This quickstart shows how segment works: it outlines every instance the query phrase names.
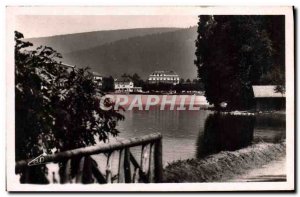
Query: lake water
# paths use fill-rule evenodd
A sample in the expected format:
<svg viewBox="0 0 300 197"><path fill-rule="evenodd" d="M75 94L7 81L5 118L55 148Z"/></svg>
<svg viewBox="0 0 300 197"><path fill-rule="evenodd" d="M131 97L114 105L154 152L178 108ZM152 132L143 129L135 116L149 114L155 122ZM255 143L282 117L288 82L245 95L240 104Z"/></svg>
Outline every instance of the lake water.
<svg viewBox="0 0 300 197"><path fill-rule="evenodd" d="M163 162L164 166L173 161L181 159L196 158L202 158L208 155L214 154L224 150L234 151L259 142L267 142L276 143L285 140L285 114L258 114L254 116L239 116L218 114L208 110L190 111L186 110L180 111L160 110L159 107L155 107L148 111L133 110L124 112L125 121L119 122L118 128L120 132L120 138L128 138L141 136L156 132L160 132L163 137Z"/></svg>
<svg viewBox="0 0 300 197"><path fill-rule="evenodd" d="M285 140L286 134L285 129L286 127L285 114L257 114L254 116L240 116L219 114L209 110L197 110L193 111L185 110L160 110L160 106L150 107L150 110L128 110L124 112L125 120L119 122L117 127L120 132L118 139L111 138L117 140L124 138L138 137L156 132L160 132L163 137L163 165L165 166L173 161L194 158L203 158L209 155L215 154L221 151L232 151L244 148L250 145L262 142L274 143L278 143ZM257 179L257 177L262 177L263 173L273 172L267 176L284 178L284 158L279 161L276 161L260 170L256 170L245 173L245 175L229 181L241 180L246 181ZM92 155L97 163L101 172L105 175L107 157L102 154ZM112 166L113 175L117 175L118 165L118 154L115 154ZM140 160L140 147L130 149L136 159ZM274 175L275 171L279 173ZM55 169L58 170L58 165Z"/></svg>
<svg viewBox="0 0 300 197"><path fill-rule="evenodd" d="M163 138L163 163L164 167L170 163L177 160L183 160L193 158L203 158L209 155L217 154L222 151L235 151L260 142L277 143L285 140L286 128L285 113L265 114L259 114L246 116L244 115L234 115L222 114L207 110L204 105L200 110L189 111L191 110L169 110L170 108L166 107L165 110L160 110L160 105L149 108L151 110L138 110L138 108L133 108L133 110L127 110L123 113L125 120L119 122L117 128L120 132L117 139L112 138L112 140L128 139L129 138L143 136L149 134L158 132L162 134ZM100 167L101 172L105 174L106 159L104 155L98 155L94 157ZM141 150L141 146L131 148L130 150L137 160L140 161ZM118 164L118 154L115 154L112 166L113 174L117 174ZM203 96L198 96L197 100L200 105L204 102ZM275 165L279 168L285 168L281 165ZM242 179L248 180L247 175ZM250 176L249 180L254 178Z"/></svg>

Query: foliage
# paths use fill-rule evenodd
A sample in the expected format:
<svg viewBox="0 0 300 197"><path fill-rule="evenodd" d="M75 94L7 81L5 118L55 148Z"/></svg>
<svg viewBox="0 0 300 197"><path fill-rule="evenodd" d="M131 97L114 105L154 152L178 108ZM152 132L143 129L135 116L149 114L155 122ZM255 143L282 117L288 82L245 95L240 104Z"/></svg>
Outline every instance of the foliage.
<svg viewBox="0 0 300 197"><path fill-rule="evenodd" d="M156 92L166 91L170 91L174 89L174 85L170 83L156 83L152 84L150 83L146 83L143 87L143 91L147 91L155 93Z"/></svg>
<svg viewBox="0 0 300 197"><path fill-rule="evenodd" d="M181 77L179 83L182 84L186 81L182 78Z"/></svg>
<svg viewBox="0 0 300 197"><path fill-rule="evenodd" d="M115 136L120 132L116 129L117 121L125 118L117 111L111 110L105 111L100 108L100 98L105 95L99 90L91 72L89 72L87 68L81 69L67 67L58 62L61 55L50 47L43 46L39 47L35 50L25 50L33 44L22 40L23 36L20 32L15 32L15 110L16 126L15 130L16 138L16 160L26 159L35 157L45 151L50 152L52 148L61 151L92 145L96 143L96 136L101 141L106 141L110 134ZM105 105L114 105L109 100L105 100Z"/></svg>
<svg viewBox="0 0 300 197"><path fill-rule="evenodd" d="M179 84L176 84L174 88L178 94L179 93L180 93L184 91L203 91L203 85L201 81L196 79L195 79L191 82L190 78L189 80L188 78L185 83L184 80L180 80Z"/></svg>
<svg viewBox="0 0 300 197"><path fill-rule="evenodd" d="M227 102L229 108L236 109L246 109L252 106L253 102L253 98L252 85L269 84L277 75L281 75L281 80L271 85L284 85L284 40L284 25L284 17L280 16L210 16L204 15L199 17L198 30L198 36L196 42L196 58L195 63L198 68L198 74L203 83L207 100L218 108L222 102Z"/></svg>
<svg viewBox="0 0 300 197"><path fill-rule="evenodd" d="M111 76L107 77L103 77L102 91L103 90L105 92L109 92L114 91L114 78Z"/></svg>
<svg viewBox="0 0 300 197"><path fill-rule="evenodd" d="M120 77L127 79L125 78L132 80L132 83L133 81L135 87L142 87L146 84L145 83L137 73L135 73L132 75L125 73Z"/></svg>
<svg viewBox="0 0 300 197"><path fill-rule="evenodd" d="M199 136L197 142L197 146L196 157L201 158L218 153L222 151L233 151L241 149L248 146L252 143L254 133L255 117L242 115L241 116L224 114L219 113L215 113L209 115L205 121L203 135Z"/></svg>

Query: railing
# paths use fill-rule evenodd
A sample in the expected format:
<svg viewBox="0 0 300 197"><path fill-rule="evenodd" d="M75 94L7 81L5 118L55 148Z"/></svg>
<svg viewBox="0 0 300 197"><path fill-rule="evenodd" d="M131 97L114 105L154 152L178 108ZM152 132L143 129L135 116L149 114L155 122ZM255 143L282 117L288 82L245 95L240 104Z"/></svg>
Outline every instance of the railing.
<svg viewBox="0 0 300 197"><path fill-rule="evenodd" d="M23 177L23 182L30 182L30 173L27 172L33 169L40 163L60 163L60 182L63 183L113 183L135 183L139 182L146 183L150 183L154 182L157 183L162 181L162 137L160 133L156 133L137 138L133 138L115 142L71 150L50 155L42 155L34 160L24 160L16 162L16 172L20 173ZM105 173L101 172L97 163L92 157L96 156L99 154L103 154L107 160L101 160L101 162L105 162ZM130 150L129 148L141 146L141 150L140 163ZM115 155L117 154L118 167L117 174L113 175L112 170L112 164L113 160L116 161ZM75 172L70 168L76 166Z"/></svg>

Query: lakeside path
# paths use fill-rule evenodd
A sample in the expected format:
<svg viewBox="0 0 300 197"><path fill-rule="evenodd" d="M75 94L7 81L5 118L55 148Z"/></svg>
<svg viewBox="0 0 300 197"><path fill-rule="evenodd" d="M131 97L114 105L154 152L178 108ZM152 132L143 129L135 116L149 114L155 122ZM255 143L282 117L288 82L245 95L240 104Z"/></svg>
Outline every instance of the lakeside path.
<svg viewBox="0 0 300 197"><path fill-rule="evenodd" d="M242 175L240 175L230 180L227 181L232 182L259 182L282 181L286 181L286 156L283 156L265 165L260 168L250 170L246 173Z"/></svg>
<svg viewBox="0 0 300 197"><path fill-rule="evenodd" d="M270 143L260 143L235 151L223 151L214 155L210 155L202 159L197 159L179 160L168 165L164 170L164 182L177 182L175 183L184 182L234 182L241 181L242 177L244 181L250 181L250 177L245 175L251 175L250 173L255 172L257 176L260 168L266 167L262 171L268 169L269 172L283 170L286 168L281 165L272 165L273 161L281 161L280 158L285 157L285 142L276 144ZM269 181L274 180L275 177L269 178L264 177ZM283 172L276 175L286 175ZM269 175L267 174L259 173L262 175ZM275 175L269 173L270 176ZM265 181L264 179L259 181ZM279 181L277 176L276 179Z"/></svg>

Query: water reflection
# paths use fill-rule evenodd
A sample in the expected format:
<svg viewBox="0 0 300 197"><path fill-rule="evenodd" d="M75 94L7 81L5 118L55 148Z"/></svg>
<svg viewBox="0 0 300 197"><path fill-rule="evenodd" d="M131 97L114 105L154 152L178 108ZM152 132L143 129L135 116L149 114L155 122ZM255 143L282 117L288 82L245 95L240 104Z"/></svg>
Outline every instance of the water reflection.
<svg viewBox="0 0 300 197"><path fill-rule="evenodd" d="M285 139L285 114L257 114L254 116L243 116L223 115L207 110L191 111L185 110L179 111L161 110L157 107L147 111L132 110L124 112L125 120L119 123L118 128L121 132L119 138L128 138L141 136L156 132L160 132L163 136L163 161L164 165L179 159L187 159L195 157L203 157L207 155L216 153L223 150L227 150L231 151L246 147L254 143L266 142L277 143Z"/></svg>
<svg viewBox="0 0 300 197"><path fill-rule="evenodd" d="M197 145L196 156L198 158L202 158L208 155L214 154L223 151L232 151L240 149L248 146L252 144L263 142L272 143L278 143L285 140L286 134L285 130L286 126L285 114L258 114L254 116L244 116L226 115L218 113L215 113L208 116L205 122L204 129L200 129L198 137L196 147Z"/></svg>
<svg viewBox="0 0 300 197"><path fill-rule="evenodd" d="M286 118L285 114L257 114L256 117L256 121L254 135L253 143L263 142L274 143L278 143L286 139Z"/></svg>
<svg viewBox="0 0 300 197"><path fill-rule="evenodd" d="M202 158L208 155L217 153L221 151L233 151L250 145L253 139L254 133L255 117L251 116L241 116L227 115L223 115L219 113L211 114L206 118L204 129L203 133L200 130L197 142L197 146L196 157L198 158Z"/></svg>
<svg viewBox="0 0 300 197"><path fill-rule="evenodd" d="M158 107L148 111L141 111L137 110L127 111L124 113L125 117L125 121L119 123L118 128L121 132L119 138L126 138L137 137L145 135L156 132L160 132L163 136L163 164L166 165L171 162L180 159L187 159L195 157L196 147L196 140L198 136L200 129L201 133L204 129L204 124L207 116L213 112L208 110L190 111L186 110L178 111L160 110Z"/></svg>

